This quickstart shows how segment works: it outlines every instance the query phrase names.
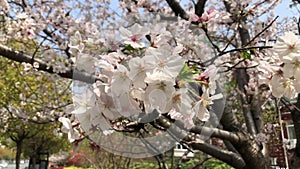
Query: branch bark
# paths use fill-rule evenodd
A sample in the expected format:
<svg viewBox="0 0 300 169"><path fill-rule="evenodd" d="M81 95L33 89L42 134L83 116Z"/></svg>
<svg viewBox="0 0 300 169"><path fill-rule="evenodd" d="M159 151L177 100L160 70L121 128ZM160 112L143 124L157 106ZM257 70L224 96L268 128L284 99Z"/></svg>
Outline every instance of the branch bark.
<svg viewBox="0 0 300 169"><path fill-rule="evenodd" d="M180 16L182 18L186 20L189 20L189 16L186 12L181 6L178 1L174 0L166 0L168 4L171 8L173 12L174 12L176 16Z"/></svg>
<svg viewBox="0 0 300 169"><path fill-rule="evenodd" d="M205 5L207 1L208 0L198 0L197 4L195 6L195 14L199 16L203 16L202 15L204 12Z"/></svg>
<svg viewBox="0 0 300 169"><path fill-rule="evenodd" d="M183 138L184 142L194 149L199 150L216 158L227 163L228 164L236 168L244 168L245 164L245 163L240 155L236 153L222 149L218 147L204 143L199 142L199 140L195 140L194 138L187 134L187 132L177 125L175 125L172 123L166 118L162 116L162 117L155 120L160 125L165 128L168 129L169 134L178 138Z"/></svg>
<svg viewBox="0 0 300 169"><path fill-rule="evenodd" d="M245 89L245 87L248 83L249 79L249 76L246 69L238 69L235 71L236 75L236 79L238 86L239 91L240 89L240 97L242 104L243 108L243 112L248 132L254 136L257 132L254 121L252 112L251 112L249 104L247 100L247 93ZM238 31L240 36L241 46L246 46L250 40L250 35L248 31L245 27L246 23L246 17L244 16L235 16L235 14L232 14L232 17L233 21L239 23ZM227 12L231 13L231 7L229 2L225 0L223 0L224 4L226 8Z"/></svg>
<svg viewBox="0 0 300 169"><path fill-rule="evenodd" d="M56 74L60 76L61 77L70 79L77 80L88 83L93 83L97 80L100 80L95 77L95 76L82 72L75 70L75 68L72 68L64 73L55 73L52 66L48 68L47 64L43 61L35 58L33 61L31 56L24 53L18 51L14 51L14 50L8 47L1 44L0 45L0 55L11 60L22 63L23 62L32 64L36 61L39 65L39 67L35 69L40 70L53 74Z"/></svg>
<svg viewBox="0 0 300 169"><path fill-rule="evenodd" d="M242 109L247 128L249 133L240 132L244 134L244 136L248 138L247 140L241 143L236 143L232 142L233 145L237 150L240 154L244 160L246 164L245 168L249 169L256 168L268 168L267 158L262 154L260 145L255 141L253 137L257 133L257 129L253 117L253 113L250 108L251 103L248 99L250 95L246 91L245 87L248 83L248 74L247 69L238 69L235 71L237 84L240 92L239 94L243 108ZM244 16L240 16L233 14L231 8L230 1L223 0L227 12L232 13L232 18L235 23L239 24L238 31L240 36L241 46L244 47L250 42L250 36L249 32L245 27L247 18ZM224 128L231 127L225 124L226 121L223 121ZM256 94L252 98L256 99Z"/></svg>
<svg viewBox="0 0 300 169"><path fill-rule="evenodd" d="M194 126L190 131L190 132L203 135L208 136L214 137L222 139L227 140L234 143L242 142L244 138L239 135L232 132L230 132L223 130L215 128L211 128L203 126Z"/></svg>
<svg viewBox="0 0 300 169"><path fill-rule="evenodd" d="M230 165L237 169L243 169L245 166L246 165L243 159L237 154L233 152L228 151L221 149L218 147L205 143L190 143L190 146L194 149L199 150L208 154L218 159L220 159Z"/></svg>

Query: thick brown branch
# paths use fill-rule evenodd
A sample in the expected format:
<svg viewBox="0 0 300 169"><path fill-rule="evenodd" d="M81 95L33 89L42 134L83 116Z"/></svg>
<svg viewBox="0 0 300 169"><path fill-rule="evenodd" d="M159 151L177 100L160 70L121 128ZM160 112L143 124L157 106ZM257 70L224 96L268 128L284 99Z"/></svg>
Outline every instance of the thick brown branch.
<svg viewBox="0 0 300 169"><path fill-rule="evenodd" d="M189 131L191 132L207 136L215 137L218 138L230 141L231 142L236 142L234 143L241 142L242 140L242 139L239 135L235 134L232 132L230 132L223 130L215 128L211 128L203 126L195 126Z"/></svg>
<svg viewBox="0 0 300 169"><path fill-rule="evenodd" d="M189 20L189 16L186 12L180 5L178 1L174 0L166 0L168 4L172 10L175 14L176 16L180 16L182 19Z"/></svg>
<svg viewBox="0 0 300 169"><path fill-rule="evenodd" d="M48 67L46 63L44 61L37 59L32 60L32 57L29 55L25 54L21 52L15 51L13 49L9 48L8 47L1 44L0 45L0 55L14 61L22 63L23 62L33 64L33 62L37 62L39 65L39 67L35 69L40 70L53 74L56 74L62 77L80 81L88 83L94 83L96 79L93 75L88 74L84 72L77 71L73 69L71 69L67 71L64 73L55 73L53 69L53 67Z"/></svg>
<svg viewBox="0 0 300 169"><path fill-rule="evenodd" d="M197 4L195 6L195 13L196 15L201 16L204 12L205 4L207 0L198 0Z"/></svg>
<svg viewBox="0 0 300 169"><path fill-rule="evenodd" d="M205 136L209 136L218 138L230 141L231 142L237 143L238 142L242 142L244 138L239 135L232 132L231 132L216 128L212 128L204 126L197 125L190 129L189 132L202 135ZM154 118L146 119L148 120L152 119L150 120L157 119L154 121L156 121L155 125L159 125L160 127L161 128L156 127L156 128L161 130L165 130L169 129L170 126L178 128L181 131L185 131L184 124L183 122L178 120L174 123L170 122L168 118L164 116L156 116L156 112L154 110L152 113L148 113L147 116L154 116ZM133 122L129 123L125 126L125 130L136 131L136 129L140 129L144 122L145 121L141 120L138 122ZM177 138L181 138L183 137L179 137Z"/></svg>
<svg viewBox="0 0 300 169"><path fill-rule="evenodd" d="M240 99L242 103L242 106L244 117L248 132L253 135L257 133L254 120L253 117L253 115L250 108L250 105L247 100L246 92L245 87L248 83L249 79L249 75L247 73L246 69L236 69L237 78L236 78L240 92Z"/></svg>
<svg viewBox="0 0 300 169"><path fill-rule="evenodd" d="M165 128L168 128L168 131L170 135L175 136L178 138L183 138L183 139L188 145L194 149L198 150L203 151L203 152L213 156L218 159L225 162L230 165L236 168L242 168L245 166L245 162L243 160L240 156L240 155L230 151L225 150L215 146L204 143L200 143L196 141L186 133L188 132L184 130L182 130L182 128L177 126L178 124L171 123L167 118L163 117L156 119L157 124L158 123Z"/></svg>
<svg viewBox="0 0 300 169"><path fill-rule="evenodd" d="M253 120L253 115L250 109L250 105L248 102L247 97L247 93L245 89L245 87L248 83L249 79L249 76L246 69L239 69L235 70L237 85L238 83L238 88L240 92L240 97L243 108L243 112L248 132L251 134L256 134L257 132L255 125L254 118ZM243 47L249 44L250 40L250 36L249 32L246 28L246 22L247 18L244 16L235 16L235 15L232 11L230 3L228 1L224 0L223 2L225 6L227 12L231 13L233 21L239 24L238 31L240 36L241 46Z"/></svg>
<svg viewBox="0 0 300 169"><path fill-rule="evenodd" d="M218 147L205 143L190 143L189 145L194 149L199 150L208 154L214 157L223 161L237 169L242 169L246 165L243 159L237 154L233 152L228 151L221 149Z"/></svg>

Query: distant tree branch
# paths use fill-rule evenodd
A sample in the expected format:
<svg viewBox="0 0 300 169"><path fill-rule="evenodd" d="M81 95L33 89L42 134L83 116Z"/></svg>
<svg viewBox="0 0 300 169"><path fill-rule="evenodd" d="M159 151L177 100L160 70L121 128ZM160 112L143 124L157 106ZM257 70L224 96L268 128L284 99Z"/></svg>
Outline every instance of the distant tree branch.
<svg viewBox="0 0 300 169"><path fill-rule="evenodd" d="M35 58L33 61L31 56L21 52L17 51L14 50L8 47L1 44L0 45L0 55L11 60L22 63L23 62L33 64L33 62L37 62L39 65L39 67L35 69L40 70L53 74L56 74L60 76L61 77L70 79L77 80L88 83L94 83L95 81L96 80L100 80L95 77L95 76L88 74L87 73L78 71L73 68L72 68L64 73L55 73L53 69L53 67L48 67L46 63L46 62L43 61Z"/></svg>
<svg viewBox="0 0 300 169"><path fill-rule="evenodd" d="M44 29L43 32L49 37L55 40L57 40L57 43L60 45L64 43L64 40L58 36L57 35L53 35L53 32L51 32L48 30ZM71 55L69 51L70 48L67 46L64 50L65 53L68 57L69 59L71 56Z"/></svg>
<svg viewBox="0 0 300 169"><path fill-rule="evenodd" d="M250 44L258 37L263 33L269 28L271 27L273 23L277 20L279 16L277 16L270 22L272 23L270 23L262 30L256 35L248 42L247 43L246 45L243 46L248 46Z"/></svg>

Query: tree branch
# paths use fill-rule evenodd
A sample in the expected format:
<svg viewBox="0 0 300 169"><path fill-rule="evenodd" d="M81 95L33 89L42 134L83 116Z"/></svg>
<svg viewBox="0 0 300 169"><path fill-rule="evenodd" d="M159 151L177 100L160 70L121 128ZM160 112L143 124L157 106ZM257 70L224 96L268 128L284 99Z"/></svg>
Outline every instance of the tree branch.
<svg viewBox="0 0 300 169"><path fill-rule="evenodd" d="M250 105L247 100L246 92L245 87L248 83L249 79L249 75L247 73L246 69L236 69L237 77L236 79L238 84L238 88L240 91L240 97L242 104L243 113L244 117L248 132L253 135L257 133L257 132L254 121L252 111L251 113Z"/></svg>
<svg viewBox="0 0 300 169"><path fill-rule="evenodd" d="M251 112L249 104L246 97L247 93L245 87L248 83L249 79L249 76L246 69L236 69L235 71L236 75L236 79L238 86L239 91L240 89L240 97L242 104L243 113L248 132L253 135L257 133L257 132L254 121L252 112ZM245 27L246 23L246 17L236 16L235 17L233 12L232 14L233 15L232 19L236 22L239 23L238 31L240 36L241 44L242 48L243 47L249 44L250 40L250 35L248 31ZM225 0L223 2L226 8L227 12L231 13L231 7L229 2Z"/></svg>
<svg viewBox="0 0 300 169"><path fill-rule="evenodd" d="M199 16L203 16L202 15L204 12L205 5L207 0L198 0L197 4L195 6L195 14Z"/></svg>
<svg viewBox="0 0 300 169"><path fill-rule="evenodd" d="M273 46L252 46L248 47L236 48L226 51L223 51L219 53L219 56L229 53L234 52L239 52L255 49L260 49L258 50L273 48Z"/></svg>
<svg viewBox="0 0 300 169"><path fill-rule="evenodd" d="M37 62L39 65L39 67L35 69L40 70L53 74L56 74L64 78L73 79L73 80L77 80L88 83L93 83L97 80L100 80L95 77L95 76L88 74L87 73L78 71L73 68L69 70L64 73L55 73L52 66L48 68L47 64L44 61L37 59L32 60L32 58L31 56L18 51L14 51L14 50L8 47L1 44L0 45L0 55L11 60L22 63L23 62L33 64L33 62Z"/></svg>
<svg viewBox="0 0 300 169"><path fill-rule="evenodd" d="M196 142L194 138L187 134L187 131L186 131L170 122L167 118L159 118L155 121L165 128L167 128L170 135L175 136L178 138L183 138L183 139L187 145L188 145L194 149L198 150L203 151L203 152L213 156L218 159L225 162L230 165L236 168L243 168L245 165L245 163L240 155L236 153L222 149L218 147L204 143L200 143L198 139Z"/></svg>
<svg viewBox="0 0 300 169"><path fill-rule="evenodd" d="M174 0L166 0L168 4L172 10L175 14L176 16L180 16L182 19L189 20L189 16L186 12L180 5L178 1Z"/></svg>
<svg viewBox="0 0 300 169"><path fill-rule="evenodd" d="M246 45L243 46L248 46L250 44L258 37L263 33L270 27L271 27L272 24L277 20L279 16L276 16L271 22L270 24L269 24L261 31L256 35L255 34L255 38L254 36Z"/></svg>
<svg viewBox="0 0 300 169"><path fill-rule="evenodd" d="M208 154L232 166L237 169L243 169L246 164L245 163L243 159L237 154L233 152L228 151L221 149L218 147L205 143L195 143L193 142L188 144L194 149L199 150Z"/></svg>
<svg viewBox="0 0 300 169"><path fill-rule="evenodd" d="M190 131L190 132L207 136L210 136L222 139L227 140L231 142L238 143L236 142L241 142L243 138L238 135L233 133L234 132L229 132L221 129L215 128L211 128L203 126L198 126L200 125L193 127Z"/></svg>
<svg viewBox="0 0 300 169"><path fill-rule="evenodd" d="M57 35L53 35L52 32L48 31L50 30L44 29L43 32L49 37L53 39L54 37L54 40L57 40L59 46L60 45L64 43L64 40L58 36ZM70 49L68 45L65 49L63 49L65 53L68 57L69 59L71 56L71 52L70 54L69 50Z"/></svg>

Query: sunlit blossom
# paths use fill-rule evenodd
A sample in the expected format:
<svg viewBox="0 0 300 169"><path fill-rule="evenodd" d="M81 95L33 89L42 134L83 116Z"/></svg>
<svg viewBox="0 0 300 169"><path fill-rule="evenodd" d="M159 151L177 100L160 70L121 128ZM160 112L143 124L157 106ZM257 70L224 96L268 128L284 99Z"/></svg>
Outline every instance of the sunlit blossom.
<svg viewBox="0 0 300 169"><path fill-rule="evenodd" d="M85 46L82 40L81 35L79 31L76 31L74 35L71 38L70 36L70 41L68 46L71 48L70 51L70 53L75 53L77 49L80 52L82 52Z"/></svg>
<svg viewBox="0 0 300 169"><path fill-rule="evenodd" d="M292 79L283 77L283 76L275 74L272 78L271 83L270 82L272 93L275 97L280 98L283 96L288 97L286 98L292 99L296 97L298 92L300 91L300 87L299 82L296 81Z"/></svg>
<svg viewBox="0 0 300 169"><path fill-rule="evenodd" d="M76 140L80 138L80 134L78 130L73 128L73 126L71 122L68 118L62 117L61 117L58 119L63 125L61 129L61 131L68 134L68 139L70 142L74 142Z"/></svg>
<svg viewBox="0 0 300 169"><path fill-rule="evenodd" d="M293 33L292 32L288 32L283 36L279 37L276 44L274 45L274 49L277 54L281 57L283 57L291 53L298 53L300 50L300 41L297 36Z"/></svg>
<svg viewBox="0 0 300 169"><path fill-rule="evenodd" d="M199 100L199 101L196 102L193 108L195 112L197 117L201 120L203 121L207 121L210 117L210 112L209 114L208 106L213 104L213 100L221 99L224 96L220 93L212 96L209 95L209 89L205 88L203 88L203 93Z"/></svg>
<svg viewBox="0 0 300 169"><path fill-rule="evenodd" d="M145 43L143 42L143 38L145 38L145 35L149 32L146 27L142 27L142 26L138 24L135 24L129 29L122 27L119 29L120 33L121 36L125 44L129 44L130 45L134 48L141 48L145 46Z"/></svg>

